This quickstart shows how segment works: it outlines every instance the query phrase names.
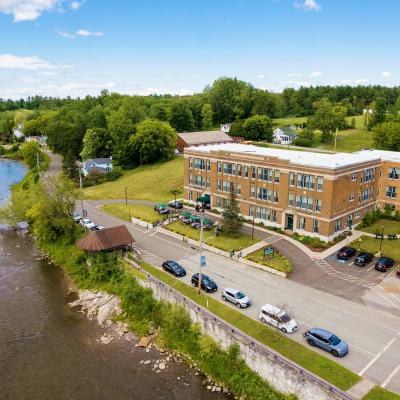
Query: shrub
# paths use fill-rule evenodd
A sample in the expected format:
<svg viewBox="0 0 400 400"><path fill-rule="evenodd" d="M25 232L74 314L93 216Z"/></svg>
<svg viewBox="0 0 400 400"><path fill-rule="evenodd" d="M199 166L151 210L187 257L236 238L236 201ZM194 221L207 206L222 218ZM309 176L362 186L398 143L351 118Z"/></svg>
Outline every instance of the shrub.
<svg viewBox="0 0 400 400"><path fill-rule="evenodd" d="M296 139L295 139L293 143L294 145L304 147L311 147L312 145L312 139L300 137Z"/></svg>
<svg viewBox="0 0 400 400"><path fill-rule="evenodd" d="M121 177L123 173L121 167L114 167L111 171L107 172L104 177L106 181L114 181Z"/></svg>

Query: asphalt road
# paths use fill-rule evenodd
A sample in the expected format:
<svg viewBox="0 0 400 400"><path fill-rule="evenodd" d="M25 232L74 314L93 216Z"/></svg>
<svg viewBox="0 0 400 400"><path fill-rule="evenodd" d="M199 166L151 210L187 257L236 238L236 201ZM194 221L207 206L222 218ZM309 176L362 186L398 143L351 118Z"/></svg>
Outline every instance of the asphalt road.
<svg viewBox="0 0 400 400"><path fill-rule="evenodd" d="M293 314L299 325L299 331L291 336L294 340L304 343L301 333L310 327L317 326L330 330L349 343L350 351L346 357L337 359L338 362L376 383L396 392L400 393L400 301L393 297L391 309L384 309L380 303L363 304L352 301L343 296L338 296L302 284L294 280L285 279L253 268L216 254L205 251L207 262L205 272L211 276L219 286L218 292L210 296L220 299L222 288L230 286L243 290L253 300L253 305L242 312L257 320L260 306L266 303L283 306ZM199 249L191 246L153 230L151 231L126 223L136 240L136 246L153 264L158 265L165 259L178 260L188 271L188 275L183 279L189 283L191 274L198 271ZM121 220L100 211L92 204L85 202L89 217L96 223L108 227L121 224ZM369 289L363 286L363 292L367 291L369 298L385 296L375 288ZM332 356L320 351L328 357ZM355 287L360 285L353 283Z"/></svg>

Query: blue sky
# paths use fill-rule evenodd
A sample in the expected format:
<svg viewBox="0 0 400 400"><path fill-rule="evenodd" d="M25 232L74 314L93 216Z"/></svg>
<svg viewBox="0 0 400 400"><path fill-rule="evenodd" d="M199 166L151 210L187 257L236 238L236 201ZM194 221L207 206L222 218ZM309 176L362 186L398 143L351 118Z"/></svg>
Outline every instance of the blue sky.
<svg viewBox="0 0 400 400"><path fill-rule="evenodd" d="M197 92L221 76L236 76L261 88L278 91L286 87L321 84L373 84L398 85L400 77L398 53L400 2L393 0L112 0L0 0L0 98L18 98L36 94L73 97L99 93L102 88L130 94L171 93L183 94Z"/></svg>

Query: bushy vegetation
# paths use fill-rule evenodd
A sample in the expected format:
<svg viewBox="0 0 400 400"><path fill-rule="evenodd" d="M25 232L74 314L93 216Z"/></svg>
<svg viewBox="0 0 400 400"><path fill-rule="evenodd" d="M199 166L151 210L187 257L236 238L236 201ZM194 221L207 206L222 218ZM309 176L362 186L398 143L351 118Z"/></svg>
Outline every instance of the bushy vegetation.
<svg viewBox="0 0 400 400"><path fill-rule="evenodd" d="M326 242L317 237L313 237L305 235L305 236L301 235L296 232L291 236L291 237L296 240L303 244L313 248L320 249L325 249L329 247L329 244Z"/></svg>
<svg viewBox="0 0 400 400"><path fill-rule="evenodd" d="M372 226L373 225L380 219L384 220L395 221L400 222L400 211L398 210L394 211L387 207L384 210L378 209L372 211L365 214L362 219L361 223L359 224L357 228L360 229Z"/></svg>
<svg viewBox="0 0 400 400"><path fill-rule="evenodd" d="M264 248L258 250L247 255L245 258L256 263L267 266L281 272L288 273L292 272L292 264L289 259L281 254L275 250L273 255L264 256Z"/></svg>

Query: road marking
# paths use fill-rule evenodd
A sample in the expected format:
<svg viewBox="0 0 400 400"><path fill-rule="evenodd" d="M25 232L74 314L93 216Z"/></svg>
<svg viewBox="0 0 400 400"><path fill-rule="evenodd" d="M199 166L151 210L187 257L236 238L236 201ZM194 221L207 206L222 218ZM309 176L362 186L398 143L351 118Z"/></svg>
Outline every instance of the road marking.
<svg viewBox="0 0 400 400"><path fill-rule="evenodd" d="M363 376L364 373L381 357L389 348L396 340L398 338L392 338L389 343L371 360L359 373L360 376Z"/></svg>
<svg viewBox="0 0 400 400"><path fill-rule="evenodd" d="M354 265L354 261L352 262L349 264L348 263L349 266Z"/></svg>
<svg viewBox="0 0 400 400"><path fill-rule="evenodd" d="M390 300L383 294L375 288L372 288L376 293L389 303L396 308L400 310L400 307L396 304L394 303Z"/></svg>
<svg viewBox="0 0 400 400"><path fill-rule="evenodd" d="M393 273L396 271L396 267L394 267L392 271L391 271L385 276L388 277Z"/></svg>
<svg viewBox="0 0 400 400"><path fill-rule="evenodd" d="M367 269L367 271L369 271L375 267L374 263L372 266Z"/></svg>
<svg viewBox="0 0 400 400"><path fill-rule="evenodd" d="M390 374L388 377L381 385L382 389L383 387L384 389L397 372L399 372L400 368L400 363Z"/></svg>
<svg viewBox="0 0 400 400"><path fill-rule="evenodd" d="M388 293L388 295L389 295L395 299L396 301L400 302L400 298L399 298L391 293Z"/></svg>

